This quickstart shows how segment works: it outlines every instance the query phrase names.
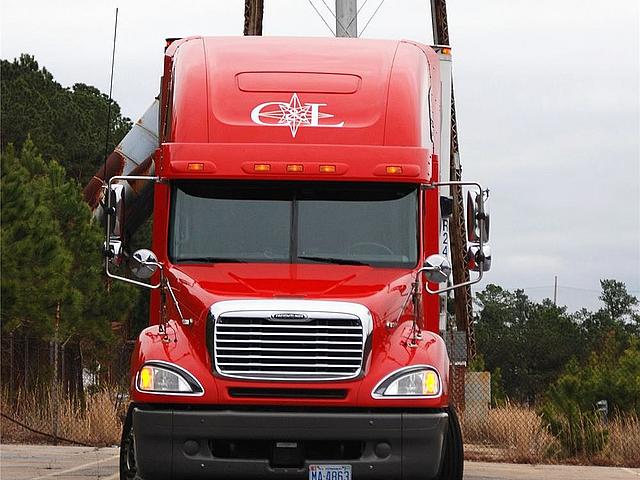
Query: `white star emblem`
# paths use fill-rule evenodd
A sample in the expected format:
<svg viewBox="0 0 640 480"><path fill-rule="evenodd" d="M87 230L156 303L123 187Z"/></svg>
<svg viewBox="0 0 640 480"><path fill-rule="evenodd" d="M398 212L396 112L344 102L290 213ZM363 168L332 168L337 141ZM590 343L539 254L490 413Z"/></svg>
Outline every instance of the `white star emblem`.
<svg viewBox="0 0 640 480"><path fill-rule="evenodd" d="M259 113L259 116L263 118L268 118L277 119L279 124L288 125L292 135L295 139L299 126L303 124L310 125L310 106L301 104L296 93L294 93L289 103L290 104L282 103L278 104L279 110L268 111Z"/></svg>
<svg viewBox="0 0 640 480"><path fill-rule="evenodd" d="M266 102L255 107L251 113L251 117L254 123L265 126L289 126L293 138L295 138L299 128L302 126L315 127L342 127L344 122L337 124L320 124L318 120L335 117L334 115L320 112L319 107L327 105L320 103L306 103L303 105L300 101L297 93L293 93L289 103L281 102ZM270 106L277 107L270 110L265 109ZM270 122L270 120L277 120L277 123Z"/></svg>

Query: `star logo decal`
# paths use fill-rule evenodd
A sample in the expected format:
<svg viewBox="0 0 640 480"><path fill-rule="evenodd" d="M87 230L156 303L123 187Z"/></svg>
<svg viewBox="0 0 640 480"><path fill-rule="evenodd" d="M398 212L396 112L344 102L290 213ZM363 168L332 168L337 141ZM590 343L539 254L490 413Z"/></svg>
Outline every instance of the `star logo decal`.
<svg viewBox="0 0 640 480"><path fill-rule="evenodd" d="M266 102L258 105L251 111L251 118L254 123L264 126L282 126L289 127L292 137L295 138L300 127L330 127L339 128L343 126L344 122L333 124L320 123L321 119L333 118L334 114L320 112L320 108L327 105L324 103L306 103L302 104L297 93L293 93L289 103L281 102Z"/></svg>

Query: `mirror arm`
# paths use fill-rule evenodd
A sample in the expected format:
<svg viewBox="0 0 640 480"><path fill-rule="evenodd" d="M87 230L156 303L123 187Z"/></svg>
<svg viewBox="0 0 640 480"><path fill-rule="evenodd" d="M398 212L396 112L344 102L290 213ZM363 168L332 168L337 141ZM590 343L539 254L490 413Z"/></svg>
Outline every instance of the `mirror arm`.
<svg viewBox="0 0 640 480"><path fill-rule="evenodd" d="M433 294L438 294L447 292L464 286L471 285L475 284L481 281L483 276L483 270L480 270L476 279L465 282L440 289L436 290L431 290L429 287L429 282L427 281L425 285L425 289L428 293Z"/></svg>
<svg viewBox="0 0 640 480"><path fill-rule="evenodd" d="M423 184L423 188L427 189L436 188L442 186L476 186L479 190L483 191L482 187L479 183L475 182L455 181L451 181L449 182L436 182L429 184Z"/></svg>
<svg viewBox="0 0 640 480"><path fill-rule="evenodd" d="M180 317L182 325L189 326L193 325L193 320L190 318L185 318L182 312L174 292L170 284L168 279L166 279L165 284L169 292L175 307Z"/></svg>
<svg viewBox="0 0 640 480"><path fill-rule="evenodd" d="M135 285L144 287L152 289L157 289L161 287L161 282L155 284L151 284L134 280L130 278L117 275L110 272L108 268L109 260L110 259L106 258L106 273L109 278L111 278L127 282ZM154 262L145 262L145 263L158 266L162 273L162 264Z"/></svg>
<svg viewBox="0 0 640 480"><path fill-rule="evenodd" d="M108 180L106 193L107 203L106 239L105 246L105 270L107 277L127 282L136 285L148 288L156 289L161 286L161 282L155 285L137 281L132 279L115 274L109 271L110 257L111 254L110 249L111 234L110 227L111 222L109 216L115 213L115 208L111 204L111 190L114 181L125 180L143 180L158 181L160 177L154 176L113 176ZM161 270L162 270L162 264L157 264Z"/></svg>

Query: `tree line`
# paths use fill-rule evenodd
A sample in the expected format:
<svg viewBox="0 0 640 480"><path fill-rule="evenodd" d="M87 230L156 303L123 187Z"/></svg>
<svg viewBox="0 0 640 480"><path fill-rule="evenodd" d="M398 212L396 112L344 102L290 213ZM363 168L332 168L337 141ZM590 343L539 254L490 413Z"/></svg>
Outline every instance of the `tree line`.
<svg viewBox="0 0 640 480"><path fill-rule="evenodd" d="M107 126L108 97L93 87L79 83L67 88L60 85L44 67L40 67L33 56L24 54L13 61L1 60L1 124L2 153L0 177L1 201L1 225L0 232L2 272L0 315L4 340L11 339L11 356L15 337L25 337L21 359L42 364L47 355L38 355L51 342L63 343L71 354L70 365L82 358L87 365L108 361L111 347L118 337L118 326L128 324L141 292L119 283L110 285L108 294L103 274L100 247L103 242L102 229L91 220L91 212L81 196L81 188L97 170L104 159L107 128L109 132L108 152L112 151L131 127L131 121L122 115L116 102L112 102L110 122ZM51 369L47 362L32 375L24 366L24 371L10 373L22 376L26 386L28 376L51 376ZM72 384L81 384L81 372L79 368L69 371ZM3 361L3 369L7 368L10 361Z"/></svg>
<svg viewBox="0 0 640 480"><path fill-rule="evenodd" d="M602 423L604 402L609 415L640 415L640 317L637 298L629 293L624 283L613 279L602 279L600 298L603 306L594 312L583 309L570 314L564 306L556 306L549 298L539 302L530 300L523 290L510 291L495 285L489 285L477 295L478 313L475 323L478 357L472 367L479 370L489 370L492 374L492 403L496 406L509 401L530 406L538 410L545 423L560 440L567 456L590 455L602 449L606 442L606 424Z"/></svg>

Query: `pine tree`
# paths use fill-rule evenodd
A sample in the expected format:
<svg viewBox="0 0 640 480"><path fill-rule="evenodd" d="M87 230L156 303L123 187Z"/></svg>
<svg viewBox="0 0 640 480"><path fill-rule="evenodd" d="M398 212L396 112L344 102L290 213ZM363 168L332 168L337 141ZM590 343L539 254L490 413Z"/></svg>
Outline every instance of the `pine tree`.
<svg viewBox="0 0 640 480"><path fill-rule="evenodd" d="M29 135L46 160L57 159L65 168L68 174L84 185L98 169L104 159L105 142L109 97L93 87L80 83L75 84L69 89L56 82L50 72L40 66L33 56L23 54L12 62L4 60L0 62L1 111L0 134L3 149L11 142L19 150ZM117 102L112 102L109 126L109 154L131 127L131 121L122 115Z"/></svg>
<svg viewBox="0 0 640 480"><path fill-rule="evenodd" d="M64 169L54 160L46 162L39 154L29 137L25 142L19 157L10 146L2 157L2 225L1 229L3 274L2 289L2 327L4 332L18 330L30 336L42 339L51 339L54 333L56 308L60 306L59 338L71 338L92 345L108 345L113 339L109 321L120 319L128 314L136 301L136 292L122 283L114 286L108 295L105 288L100 249L103 240L102 229L92 221L90 209L82 199L78 183L66 176Z"/></svg>

